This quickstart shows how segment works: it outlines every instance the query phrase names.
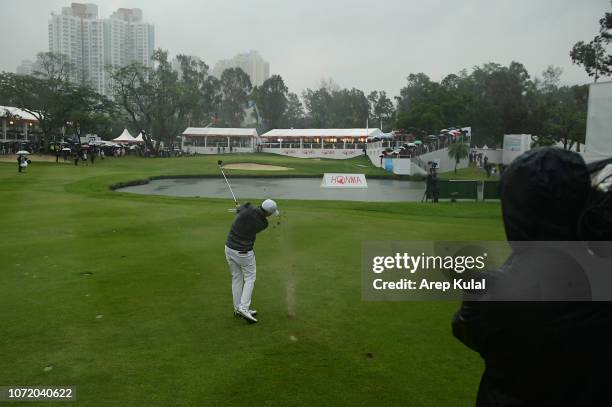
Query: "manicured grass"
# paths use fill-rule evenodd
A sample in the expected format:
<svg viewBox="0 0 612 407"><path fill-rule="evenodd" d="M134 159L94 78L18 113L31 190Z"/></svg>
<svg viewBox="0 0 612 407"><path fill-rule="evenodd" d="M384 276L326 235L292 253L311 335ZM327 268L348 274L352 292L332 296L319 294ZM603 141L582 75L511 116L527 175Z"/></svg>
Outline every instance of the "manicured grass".
<svg viewBox="0 0 612 407"><path fill-rule="evenodd" d="M499 176L495 176L487 177L484 169L471 165L470 167L458 169L456 173L453 171L444 172L439 174L439 179L450 180L480 180L495 181L499 180Z"/></svg>
<svg viewBox="0 0 612 407"><path fill-rule="evenodd" d="M473 406L482 367L481 360L452 337L449 323L458 304L449 302L393 303L361 302L360 251L363 240L504 239L498 204L480 203L439 204L278 201L284 218L258 236L256 247L258 271L253 307L259 311L260 324L250 326L232 316L229 273L222 250L233 215L227 212L230 200L140 196L108 190L110 184L161 175L217 174L217 156L170 159L108 159L86 168L37 162L36 156L25 174L18 175L14 164L0 164L0 222L3 234L0 261L0 385L77 385L78 406L218 406L354 405ZM241 156L221 156L225 162L254 162L292 167L297 175L327 172L365 172L369 175L386 175L381 169L358 167L368 160L312 161L265 155ZM288 318L287 285L295 287L295 317ZM229 170L233 175L253 172Z"/></svg>

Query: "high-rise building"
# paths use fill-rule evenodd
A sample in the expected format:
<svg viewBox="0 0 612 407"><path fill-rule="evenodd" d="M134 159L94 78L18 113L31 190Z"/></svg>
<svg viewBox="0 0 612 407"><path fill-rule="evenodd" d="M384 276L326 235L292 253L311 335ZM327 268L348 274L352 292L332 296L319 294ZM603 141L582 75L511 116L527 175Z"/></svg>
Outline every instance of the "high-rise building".
<svg viewBox="0 0 612 407"><path fill-rule="evenodd" d="M18 66L15 72L19 75L32 75L37 68L37 64L31 60L22 60L22 62Z"/></svg>
<svg viewBox="0 0 612 407"><path fill-rule="evenodd" d="M231 68L241 68L249 77L253 86L261 86L265 80L269 78L270 74L270 68L269 63L263 60L263 59L257 51L250 51L249 53L239 54L230 59L219 61L214 68L212 74L218 78L220 78L224 70Z"/></svg>
<svg viewBox="0 0 612 407"><path fill-rule="evenodd" d="M142 21L143 15L141 9L132 9L120 8L112 14L110 18L104 21L107 29L108 40L106 45L108 49L108 63L114 65L123 66L133 62L138 62L146 66L152 67L151 55L153 55L154 47L154 26Z"/></svg>
<svg viewBox="0 0 612 407"><path fill-rule="evenodd" d="M98 7L94 4L72 3L70 7L63 7L60 15L52 13L49 23L49 52L65 54L76 68L72 75L71 79L78 83L88 84L100 93L110 95L111 90L110 75L106 67L121 67L133 62L138 62L148 66L152 66L151 58L154 50L154 25L142 21L142 10L121 8L114 12L110 18L102 19L98 18Z"/></svg>
<svg viewBox="0 0 612 407"><path fill-rule="evenodd" d="M71 7L63 7L60 15L52 13L49 23L49 51L66 55L75 68L71 75L72 81L80 83L88 83L99 92L103 91L103 82L104 78L103 71L103 30L101 22L98 18L98 7L93 4L86 4L72 3Z"/></svg>

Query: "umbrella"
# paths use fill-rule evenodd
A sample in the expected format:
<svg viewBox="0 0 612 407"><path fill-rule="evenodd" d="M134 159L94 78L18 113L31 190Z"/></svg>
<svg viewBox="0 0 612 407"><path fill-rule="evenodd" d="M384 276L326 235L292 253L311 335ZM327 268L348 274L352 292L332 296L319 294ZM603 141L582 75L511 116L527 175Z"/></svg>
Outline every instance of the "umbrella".
<svg viewBox="0 0 612 407"><path fill-rule="evenodd" d="M71 149L66 147L64 149L63 147L61 151L71 151Z"/></svg>
<svg viewBox="0 0 612 407"><path fill-rule="evenodd" d="M417 145L414 143L408 143L407 146L410 147L414 147Z"/></svg>
<svg viewBox="0 0 612 407"><path fill-rule="evenodd" d="M18 155L25 155L30 154L29 152L24 150L21 150L16 153Z"/></svg>
<svg viewBox="0 0 612 407"><path fill-rule="evenodd" d="M414 143L415 145L419 145L423 143L422 142L421 140L415 140Z"/></svg>

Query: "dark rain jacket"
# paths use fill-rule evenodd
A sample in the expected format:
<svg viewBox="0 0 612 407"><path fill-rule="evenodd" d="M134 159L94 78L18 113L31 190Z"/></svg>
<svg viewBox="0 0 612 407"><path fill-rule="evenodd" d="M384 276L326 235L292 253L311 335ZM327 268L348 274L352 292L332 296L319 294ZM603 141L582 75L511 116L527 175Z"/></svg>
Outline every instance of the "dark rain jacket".
<svg viewBox="0 0 612 407"><path fill-rule="evenodd" d="M226 246L237 251L248 251L252 250L256 239L256 234L262 231L268 227L268 221L260 208L254 206L250 203L246 203L238 208L236 217L232 225L226 241Z"/></svg>
<svg viewBox="0 0 612 407"><path fill-rule="evenodd" d="M464 302L452 321L453 334L467 346L480 354L485 363L476 403L477 407L495 406L612 406L612 303L600 302ZM558 149L547 148L532 150L517 158L504 173L501 182L501 194L503 218L508 241L543 241L578 240L576 225L590 192L590 180L584 162L578 154ZM571 286L577 282L579 297L588 299L590 292L584 289L584 276L579 264L563 253L516 251L501 269L496 271L498 277L520 272L537 273L543 270L549 274L558 271L563 284Z"/></svg>

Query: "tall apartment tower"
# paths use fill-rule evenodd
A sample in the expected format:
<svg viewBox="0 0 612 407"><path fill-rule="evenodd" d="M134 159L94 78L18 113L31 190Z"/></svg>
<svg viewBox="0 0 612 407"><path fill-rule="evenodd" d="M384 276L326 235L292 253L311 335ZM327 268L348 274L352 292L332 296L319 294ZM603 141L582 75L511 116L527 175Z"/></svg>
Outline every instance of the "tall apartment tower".
<svg viewBox="0 0 612 407"><path fill-rule="evenodd" d="M107 66L117 67L124 66L132 62L140 62L147 66L152 66L151 58L154 48L154 25L142 22L142 11L138 9L119 9L106 19L99 19L97 6L93 4L72 3L70 7L63 7L60 15L52 14L49 23L49 51L67 55L76 69L71 78L74 82L87 84L101 94L110 95L111 89L110 76L106 68Z"/></svg>
<svg viewBox="0 0 612 407"><path fill-rule="evenodd" d="M146 66L152 67L152 62L151 58L154 50L154 25L143 22L143 17L142 10L138 9L132 9L120 8L112 14L110 18L105 21L108 34L108 43L107 41L109 64L123 66L133 62L138 62Z"/></svg>
<svg viewBox="0 0 612 407"><path fill-rule="evenodd" d="M104 62L103 55L103 28L101 22L98 18L98 7L93 4L82 4L74 3L69 7L63 7L60 15L52 14L49 24L49 51L66 55L77 70L72 72L71 78L74 82L90 84L93 88L99 91L103 90L103 66Z"/></svg>
<svg viewBox="0 0 612 407"><path fill-rule="evenodd" d="M269 78L270 75L269 70L269 63L263 60L263 59L257 51L250 51L249 53L239 54L235 56L231 59L219 61L215 66L212 73L219 79L225 69L240 67L249 77L253 86L261 86L265 80Z"/></svg>

